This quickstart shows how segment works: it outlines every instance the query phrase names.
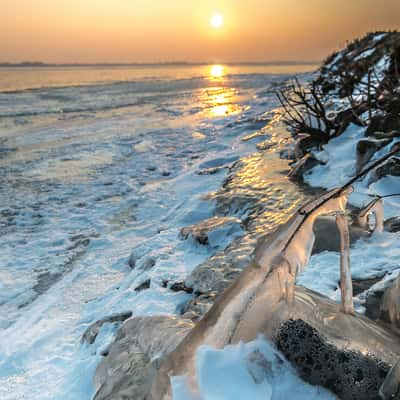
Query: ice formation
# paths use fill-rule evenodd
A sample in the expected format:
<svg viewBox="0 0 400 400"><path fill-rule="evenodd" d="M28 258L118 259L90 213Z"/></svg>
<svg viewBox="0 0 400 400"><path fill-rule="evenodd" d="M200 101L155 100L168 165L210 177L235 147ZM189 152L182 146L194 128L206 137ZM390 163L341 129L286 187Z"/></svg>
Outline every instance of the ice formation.
<svg viewBox="0 0 400 400"><path fill-rule="evenodd" d="M155 399L166 399L170 397L169 376L178 376L187 374L189 385L196 393L197 381L195 367L195 355L198 348L203 345L219 348L242 341L254 340L262 329L263 319L260 315L267 316L266 308L275 306L283 297L290 303L293 299L294 285L297 273L303 270L309 260L314 241L313 224L318 216L330 214L343 214L351 188L345 188L331 191L306 205L299 210L288 223L279 229L263 243L257 249L255 262L248 267L239 278L224 294L221 299L217 300L211 309L176 349L162 366L152 392ZM344 288L346 298L352 297L352 293L346 293L352 286L347 284ZM343 250L348 252L348 243L344 240ZM347 280L349 264L343 264L347 270L346 278Z"/></svg>
<svg viewBox="0 0 400 400"><path fill-rule="evenodd" d="M341 287L342 307L343 312L350 314L354 313L353 294L352 282L350 266L350 244L348 222L346 216L343 214L337 214L336 219L337 226L339 230L340 234L341 243L340 254L340 283Z"/></svg>

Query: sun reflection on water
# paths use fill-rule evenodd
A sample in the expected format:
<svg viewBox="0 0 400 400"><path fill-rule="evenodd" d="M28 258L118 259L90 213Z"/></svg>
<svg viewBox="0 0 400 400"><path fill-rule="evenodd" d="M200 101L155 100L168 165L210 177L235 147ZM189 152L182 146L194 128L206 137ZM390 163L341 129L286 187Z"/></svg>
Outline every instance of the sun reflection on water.
<svg viewBox="0 0 400 400"><path fill-rule="evenodd" d="M218 117L225 117L241 113L241 108L238 103L237 92L234 88L227 87L226 84L227 80L226 75L226 67L218 64L212 65L208 68L208 80L216 85L213 87L207 88L202 95L202 99L205 104L208 114L211 118Z"/></svg>

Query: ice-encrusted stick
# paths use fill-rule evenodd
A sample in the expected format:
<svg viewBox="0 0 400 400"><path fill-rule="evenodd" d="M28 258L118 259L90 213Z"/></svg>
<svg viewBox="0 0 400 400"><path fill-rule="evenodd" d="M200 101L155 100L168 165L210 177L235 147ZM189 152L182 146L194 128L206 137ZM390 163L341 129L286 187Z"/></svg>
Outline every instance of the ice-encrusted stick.
<svg viewBox="0 0 400 400"><path fill-rule="evenodd" d="M342 311L347 314L354 314L353 294L352 281L351 277L350 262L350 244L348 222L346 216L339 212L336 216L336 222L340 235L340 279L341 291Z"/></svg>
<svg viewBox="0 0 400 400"><path fill-rule="evenodd" d="M296 160L298 160L302 158L304 154L301 148L301 142L305 139L309 137L310 137L310 135L306 133L300 133L297 135L297 139L295 143L294 152L294 156Z"/></svg>
<svg viewBox="0 0 400 400"><path fill-rule="evenodd" d="M297 176L300 169L304 166L307 161L311 156L309 153L305 155L302 158L298 159L290 172L289 171L288 177L293 177Z"/></svg>
<svg viewBox="0 0 400 400"><path fill-rule="evenodd" d="M375 233L379 233L383 231L384 225L384 216L383 203L381 198L374 200L367 205L364 209L362 209L357 218L359 225L363 228L370 230L368 223L368 218L371 214L375 215L375 225L371 232Z"/></svg>
<svg viewBox="0 0 400 400"><path fill-rule="evenodd" d="M397 398L396 396L400 394L400 359L392 368L389 372L385 380L381 386L379 392L379 394L382 400L387 400Z"/></svg>

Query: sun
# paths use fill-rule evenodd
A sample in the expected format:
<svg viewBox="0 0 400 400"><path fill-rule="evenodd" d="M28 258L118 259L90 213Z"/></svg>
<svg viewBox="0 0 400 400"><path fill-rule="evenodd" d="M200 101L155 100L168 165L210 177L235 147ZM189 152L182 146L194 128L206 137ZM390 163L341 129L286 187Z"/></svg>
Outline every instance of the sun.
<svg viewBox="0 0 400 400"><path fill-rule="evenodd" d="M212 65L211 68L210 73L211 77L215 78L219 78L223 77L224 73L224 67L221 65Z"/></svg>
<svg viewBox="0 0 400 400"><path fill-rule="evenodd" d="M217 29L221 28L224 24L224 19L222 15L218 13L216 13L212 15L210 22L212 27L216 29Z"/></svg>

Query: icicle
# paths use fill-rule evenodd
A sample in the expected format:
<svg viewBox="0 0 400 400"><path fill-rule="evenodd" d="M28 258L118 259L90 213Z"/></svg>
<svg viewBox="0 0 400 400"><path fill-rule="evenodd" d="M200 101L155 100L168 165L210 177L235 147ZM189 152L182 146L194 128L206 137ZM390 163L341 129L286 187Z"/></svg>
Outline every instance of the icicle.
<svg viewBox="0 0 400 400"><path fill-rule="evenodd" d="M361 227L370 231L373 233L379 233L383 231L384 223L384 212L382 199L375 199L370 203L363 209L362 209L357 218L357 220L360 226ZM375 220L375 224L371 229L370 223L370 219L373 214Z"/></svg>
<svg viewBox="0 0 400 400"><path fill-rule="evenodd" d="M347 314L354 314L353 294L352 281L351 277L350 262L350 242L349 235L348 222L346 217L343 213L339 213L336 217L336 222L340 235L340 282L341 286L342 306L342 311Z"/></svg>
<svg viewBox="0 0 400 400"><path fill-rule="evenodd" d="M297 272L298 271L293 270L290 264L287 260L283 260L286 264L288 273L283 277L280 276L281 286L284 285L284 289L286 300L286 302L290 305L292 305L294 301L295 287Z"/></svg>
<svg viewBox="0 0 400 400"><path fill-rule="evenodd" d="M381 386L379 392L379 394L382 400L387 400L397 398L396 395L400 395L400 360L392 368L389 372L385 380Z"/></svg>
<svg viewBox="0 0 400 400"><path fill-rule="evenodd" d="M290 270L295 276L302 271L309 261L314 243L315 237L313 230L313 226L317 217L324 215L331 215L339 213L344 213L349 193L353 190L351 187L346 190L342 191L335 189L321 196L317 199L311 202L299 210L299 215L302 215L304 219L296 223L291 233L288 228L286 232L288 239L283 249L285 253L285 258L290 266ZM268 261L264 261L265 265ZM267 253L269 256L270 250Z"/></svg>

